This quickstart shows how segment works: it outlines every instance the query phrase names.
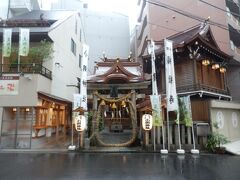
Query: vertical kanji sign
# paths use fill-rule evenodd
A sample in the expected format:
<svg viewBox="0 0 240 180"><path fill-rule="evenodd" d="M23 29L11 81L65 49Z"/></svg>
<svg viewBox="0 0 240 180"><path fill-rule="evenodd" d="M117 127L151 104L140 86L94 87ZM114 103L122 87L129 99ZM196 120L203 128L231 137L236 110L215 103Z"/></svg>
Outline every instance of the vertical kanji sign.
<svg viewBox="0 0 240 180"><path fill-rule="evenodd" d="M80 106L83 107L84 110L87 110L87 74L88 66L89 50L89 46L85 44L83 44L83 55L81 67L81 78L80 87L81 101Z"/></svg>
<svg viewBox="0 0 240 180"><path fill-rule="evenodd" d="M166 86L167 103L167 107L168 111L178 111L178 102L176 90L175 72L174 66L173 49L173 42L169 40L165 39L164 41L165 49L165 68Z"/></svg>

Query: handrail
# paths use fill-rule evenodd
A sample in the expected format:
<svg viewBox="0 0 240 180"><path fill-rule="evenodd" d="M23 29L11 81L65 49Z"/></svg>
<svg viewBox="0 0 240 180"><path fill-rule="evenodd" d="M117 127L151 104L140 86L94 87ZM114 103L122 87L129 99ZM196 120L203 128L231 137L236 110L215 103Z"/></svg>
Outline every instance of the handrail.
<svg viewBox="0 0 240 180"><path fill-rule="evenodd" d="M49 79L52 79L52 73L51 71L40 64L33 63L29 64L22 63L20 64L15 64L11 63L13 64L0 64L0 72L4 74L11 73L19 73L36 74L40 74Z"/></svg>

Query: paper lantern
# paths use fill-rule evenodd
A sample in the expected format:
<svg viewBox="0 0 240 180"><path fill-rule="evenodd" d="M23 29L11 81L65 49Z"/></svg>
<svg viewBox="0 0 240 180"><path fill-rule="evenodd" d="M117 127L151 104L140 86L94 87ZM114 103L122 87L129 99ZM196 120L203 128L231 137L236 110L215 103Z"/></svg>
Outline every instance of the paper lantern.
<svg viewBox="0 0 240 180"><path fill-rule="evenodd" d="M86 128L86 120L85 116L81 115L79 115L75 117L75 129L78 131L84 131Z"/></svg>
<svg viewBox="0 0 240 180"><path fill-rule="evenodd" d="M152 115L148 114L144 114L142 117L142 126L144 130L148 131L152 129Z"/></svg>

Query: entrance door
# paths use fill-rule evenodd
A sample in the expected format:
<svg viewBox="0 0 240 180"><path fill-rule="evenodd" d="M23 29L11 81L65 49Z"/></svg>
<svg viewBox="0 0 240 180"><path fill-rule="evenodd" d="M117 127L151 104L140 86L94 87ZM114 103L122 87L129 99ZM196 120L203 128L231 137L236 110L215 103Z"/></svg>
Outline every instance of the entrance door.
<svg viewBox="0 0 240 180"><path fill-rule="evenodd" d="M1 132L1 148L6 149L27 149L31 148L32 127L32 125L34 114L33 108L26 107L22 108L18 107L14 108L10 107L8 108L4 108L3 113L2 123Z"/></svg>

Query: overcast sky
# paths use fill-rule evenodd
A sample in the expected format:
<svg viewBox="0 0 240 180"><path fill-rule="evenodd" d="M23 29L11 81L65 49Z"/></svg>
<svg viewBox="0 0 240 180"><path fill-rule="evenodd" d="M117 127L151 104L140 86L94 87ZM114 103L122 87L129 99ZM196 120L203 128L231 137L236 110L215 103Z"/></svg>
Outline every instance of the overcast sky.
<svg viewBox="0 0 240 180"><path fill-rule="evenodd" d="M137 3L138 0L80 0L88 3L88 8L94 10L98 11L111 12L116 12L129 16L130 25L132 28L136 21L138 12ZM42 0L44 7L44 9L49 9L50 7L50 3L52 2L56 2L59 0Z"/></svg>

